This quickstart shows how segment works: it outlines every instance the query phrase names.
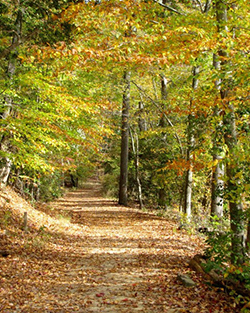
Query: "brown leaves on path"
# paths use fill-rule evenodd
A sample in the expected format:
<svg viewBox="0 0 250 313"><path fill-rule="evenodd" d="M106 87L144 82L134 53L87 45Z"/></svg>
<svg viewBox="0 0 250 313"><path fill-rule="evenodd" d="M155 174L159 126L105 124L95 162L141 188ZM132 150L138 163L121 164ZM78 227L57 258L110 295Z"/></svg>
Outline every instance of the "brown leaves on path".
<svg viewBox="0 0 250 313"><path fill-rule="evenodd" d="M165 312L171 313L184 312L214 313L219 312L237 312L232 299L223 293L211 288L203 282L202 278L188 268L188 263L191 257L202 251L202 241L197 237L177 230L175 223L159 217L134 209L117 206L115 201L100 197L98 181L91 179L82 190L70 191L65 197L50 204L50 209L44 205L41 212L30 208L30 231L27 235L18 230L14 235L14 230L8 235L9 245L13 252L8 258L1 257L0 288L0 311L6 313L56 312L67 313L80 312L84 313L93 312L108 312L112 313L135 312L144 312L148 313ZM184 287L177 279L177 273L188 274L197 284L193 287ZM42 220L48 224L37 227ZM63 216L70 216L70 222L67 218Z"/></svg>

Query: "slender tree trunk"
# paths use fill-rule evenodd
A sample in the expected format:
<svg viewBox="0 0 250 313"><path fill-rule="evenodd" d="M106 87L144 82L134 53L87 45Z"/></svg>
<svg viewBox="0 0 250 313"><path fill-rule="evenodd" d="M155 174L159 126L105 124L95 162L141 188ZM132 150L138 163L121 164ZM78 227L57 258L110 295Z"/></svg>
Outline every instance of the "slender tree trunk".
<svg viewBox="0 0 250 313"><path fill-rule="evenodd" d="M246 241L245 242L246 251L249 255L250 249L250 218L248 218L247 229Z"/></svg>
<svg viewBox="0 0 250 313"><path fill-rule="evenodd" d="M166 127L167 125L167 123L165 115L165 110L166 106L165 102L167 99L168 95L168 91L167 86L168 82L167 78L163 75L161 75L161 97L162 103L161 107L162 111L161 115L160 124L161 127Z"/></svg>
<svg viewBox="0 0 250 313"><path fill-rule="evenodd" d="M220 120L220 110L217 105L214 110L214 116L218 124L215 131L215 137L213 141L213 159L215 166L213 170L212 178L211 191L211 215L220 218L223 216L223 205L224 201L223 197L224 191L224 187L225 167L223 162L224 154L222 148L223 141L222 130L223 126ZM220 71L220 63L218 57L215 53L213 56L213 65L216 70ZM215 86L218 91L221 87L221 79L216 79Z"/></svg>
<svg viewBox="0 0 250 313"><path fill-rule="evenodd" d="M229 200L230 217L232 234L231 245L232 245L231 262L235 264L242 264L244 261L244 215L242 203L242 195L240 189L240 182L238 177L239 171L239 165L237 151L236 153L238 141L237 136L234 106L228 99L229 93L231 92L230 87L230 78L228 79L222 79L220 92L224 107L227 106L224 115L224 130L225 128L224 136L228 151L228 160L226 165L227 181L227 190L228 188L227 196ZM217 24L218 26L218 33L222 33L223 37L228 30L227 23L227 9L230 5L224 0L216 0L215 4ZM221 67L221 73L225 75L228 73L230 65L229 55L225 49L223 47L217 52L220 59Z"/></svg>
<svg viewBox="0 0 250 313"><path fill-rule="evenodd" d="M8 135L4 134L0 136L0 149L6 156L0 158L0 183L6 184L8 180L11 170L12 163L11 159L7 156L10 149L10 144ZM11 51L8 57L8 64L6 72L7 79L11 82L16 71L16 65L17 51ZM21 10L18 10L17 17L15 23L15 29L14 34L12 40L12 44L14 45L20 40L22 29L22 22L23 14ZM12 110L13 102L11 96L6 96L4 100L3 110L0 116L1 119L5 119L11 114Z"/></svg>
<svg viewBox="0 0 250 313"><path fill-rule="evenodd" d="M228 196L229 200L230 216L232 235L232 252L231 257L232 263L240 264L244 262L244 215L242 201L241 186L241 182L238 175L240 170L240 166L238 161L238 157L236 153L238 142L237 136L235 119L234 110L233 106L229 104L228 107L232 111L225 115L224 122L226 127L225 138L225 142L228 148L229 154L229 160L227 163L227 167L226 171L227 175Z"/></svg>
<svg viewBox="0 0 250 313"><path fill-rule="evenodd" d="M143 208L143 204L142 189L140 177L139 162L139 139L137 133L136 136L136 167L136 177L138 189L138 194L139 206L141 210Z"/></svg>
<svg viewBox="0 0 250 313"><path fill-rule="evenodd" d="M212 182L211 193L212 193L211 198L211 214L212 216L216 216L219 218L223 217L223 205L224 201L223 197L224 191L224 186L225 168L223 162L221 162L222 157L218 155L213 155L213 160L217 163L213 172L212 178Z"/></svg>
<svg viewBox="0 0 250 313"><path fill-rule="evenodd" d="M162 113L161 111L161 116L159 124L159 126L163 128L167 126L167 123L165 113L165 109L166 105L165 102L167 99L168 95L168 91L167 86L168 82L167 78L163 75L161 75L161 101L162 99L161 107ZM162 182L162 185L158 193L158 203L159 207L165 207L166 205L166 192L164 184L164 182Z"/></svg>
<svg viewBox="0 0 250 313"><path fill-rule="evenodd" d="M189 219L192 213L192 188L193 178L192 159L192 153L194 145L194 137L192 133L192 124L191 119L193 118L189 116L188 127L188 139L187 156L187 160L189 168L188 168L186 172L185 183L185 189L184 196L185 194L184 201L184 214L185 212L187 218Z"/></svg>
<svg viewBox="0 0 250 313"><path fill-rule="evenodd" d="M123 94L122 117L122 124L121 143L121 147L120 170L119 193L119 204L123 205L127 205L128 200L127 197L128 172L128 163L129 141L129 118L130 96L130 80L131 74L129 71L125 71L124 74L124 80L125 86Z"/></svg>
<svg viewBox="0 0 250 313"><path fill-rule="evenodd" d="M211 2L211 0L206 0L206 1L203 13L207 13L210 9L212 0Z"/></svg>
<svg viewBox="0 0 250 313"><path fill-rule="evenodd" d="M135 133L134 138L132 133L130 129L130 133L132 149L134 156L134 160L136 176L137 190L139 204L139 208L142 209L143 207L142 192L142 188L140 179L139 162L139 139L137 133ZM135 136L135 141L134 139Z"/></svg>
<svg viewBox="0 0 250 313"><path fill-rule="evenodd" d="M189 168L186 172L185 185L185 189L184 196L185 194L184 203L184 214L185 212L187 218L189 219L192 213L192 190L193 174L192 161L193 157L194 141L195 143L194 134L194 118L192 115L192 105L193 99L191 99L190 102L190 113L188 117L187 136L188 141L187 150L187 160ZM194 91L198 88L198 84L199 82L197 76L199 73L199 67L194 67L193 70L193 78L192 87Z"/></svg>
<svg viewBox="0 0 250 313"><path fill-rule="evenodd" d="M143 203L142 186L140 176L139 164L140 160L139 153L140 146L140 142L137 133L136 136L136 157L135 164L136 172L136 176L138 191L138 197L140 208L141 210L143 207ZM141 100L139 103L139 114L138 125L139 131L140 133L146 131L147 131L147 122L145 117L144 106L143 102Z"/></svg>

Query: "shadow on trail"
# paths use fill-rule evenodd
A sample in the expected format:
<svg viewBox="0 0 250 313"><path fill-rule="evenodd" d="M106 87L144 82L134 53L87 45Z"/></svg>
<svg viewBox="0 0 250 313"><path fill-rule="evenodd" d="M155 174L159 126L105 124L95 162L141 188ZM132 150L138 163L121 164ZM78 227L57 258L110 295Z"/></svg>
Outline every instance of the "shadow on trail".
<svg viewBox="0 0 250 313"><path fill-rule="evenodd" d="M71 224L68 228L55 231L46 232L49 236L49 244L44 246L42 250L30 260L31 264L38 260L40 268L36 269L38 275L37 280L33 282L38 291L43 276L47 274L47 284L46 289L41 290L38 301L30 304L40 309L33 312L74 312L89 313L93 312L126 313L140 312L145 313L167 313L171 309L181 308L188 312L213 312L213 307L207 307L207 300L204 300L204 294L208 297L207 288L201 285L190 292L176 280L177 274L184 271L188 271L188 261L199 249L197 242L187 234L177 231L174 223L160 217L129 208L118 206L116 202L102 197L100 191L100 186L97 180L92 180L81 190L71 190L64 197L51 204L54 210L61 213L64 211L71 216ZM224 311L219 308L219 312L233 312L229 310ZM76 227L75 233L70 227ZM196 276L197 283L199 285L199 280ZM197 310L193 311L196 305Z"/></svg>
<svg viewBox="0 0 250 313"><path fill-rule="evenodd" d="M55 207L60 210L67 209L71 211L74 211L75 208L84 208L88 207L91 208L95 208L101 205L101 207L104 207L117 206L117 204L115 201L109 200L97 200L89 201L91 200L76 201L60 200L57 202L57 206L60 206L60 208Z"/></svg>
<svg viewBox="0 0 250 313"><path fill-rule="evenodd" d="M96 224L96 223L100 226L107 223L114 225L119 224L124 225L132 224L130 225L141 225L149 221L162 221L162 218L156 216L143 213L134 212L130 211L122 211L122 207L118 210L112 210L112 207L104 204L104 206L102 204L102 208L105 206L109 209L105 210L94 210L92 211L79 209L76 211L72 211L71 218L72 216L72 223L82 224L84 225L88 220L87 225L92 223ZM118 207L114 203L113 207ZM91 204L87 207L92 208Z"/></svg>

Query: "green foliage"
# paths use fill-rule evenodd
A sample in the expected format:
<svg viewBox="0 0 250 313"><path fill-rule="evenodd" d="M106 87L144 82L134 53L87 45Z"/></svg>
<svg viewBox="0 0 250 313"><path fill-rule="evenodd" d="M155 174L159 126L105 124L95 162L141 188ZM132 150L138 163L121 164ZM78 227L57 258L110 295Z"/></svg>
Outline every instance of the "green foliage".
<svg viewBox="0 0 250 313"><path fill-rule="evenodd" d="M208 236L206 242L209 246L206 250L206 255L210 258L211 262L208 262L209 266L217 268L223 269L224 264L230 262L231 248L231 232L223 232L216 230L212 230L214 231L209 231Z"/></svg>
<svg viewBox="0 0 250 313"><path fill-rule="evenodd" d="M110 157L106 159L106 160L103 164L104 171L104 175L102 178L102 190L105 195L112 198L118 199L119 181L120 170L119 165L119 158L114 158Z"/></svg>
<svg viewBox="0 0 250 313"><path fill-rule="evenodd" d="M50 175L42 176L39 183L40 194L39 199L41 201L47 202L59 197L62 196L63 192L63 177L61 172L56 172L52 175Z"/></svg>
<svg viewBox="0 0 250 313"><path fill-rule="evenodd" d="M110 198L118 199L119 181L119 170L118 170L116 171L115 171L111 174L105 174L102 180L102 190L105 195Z"/></svg>
<svg viewBox="0 0 250 313"><path fill-rule="evenodd" d="M246 263L245 263L241 266L237 266L231 265L224 274L224 277L230 280L242 283L246 288L250 290L250 263L248 262Z"/></svg>
<svg viewBox="0 0 250 313"><path fill-rule="evenodd" d="M207 248L204 253L209 257L210 261L209 266L213 267L214 266L222 268L226 263L230 262L231 246L231 238L232 234L230 230L229 224L229 220L225 216L224 218L220 218L216 216L210 216L210 219L205 226L207 230L204 234L207 236L206 240Z"/></svg>

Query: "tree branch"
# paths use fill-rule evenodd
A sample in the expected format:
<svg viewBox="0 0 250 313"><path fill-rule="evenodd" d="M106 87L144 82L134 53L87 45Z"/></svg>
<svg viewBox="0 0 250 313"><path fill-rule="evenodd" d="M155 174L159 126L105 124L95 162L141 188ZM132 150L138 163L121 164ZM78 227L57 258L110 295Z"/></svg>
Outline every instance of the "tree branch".
<svg viewBox="0 0 250 313"><path fill-rule="evenodd" d="M143 88L138 85L138 84L133 81L130 82L133 83L146 97L147 98L154 104L156 108L160 110L160 108L157 102L148 95L145 90L141 89ZM174 136L176 139L179 145L180 151L183 156L184 154L184 153L181 141L177 133L175 131ZM164 111L163 113L169 125L174 128L174 126L170 119L168 117L166 113Z"/></svg>
<svg viewBox="0 0 250 313"><path fill-rule="evenodd" d="M7 56L10 52L14 50L18 47L22 45L24 43L32 38L32 36L36 34L39 30L38 28L37 28L28 35L23 38L23 39L13 43L8 47L5 49L3 51L0 55L0 59L2 59L6 57L7 57Z"/></svg>
<svg viewBox="0 0 250 313"><path fill-rule="evenodd" d="M204 8L203 13L207 13L210 9L211 5L211 0L207 0Z"/></svg>
<svg viewBox="0 0 250 313"><path fill-rule="evenodd" d="M185 14L180 12L177 10L163 3L158 0L153 0L153 1L163 7L169 11L173 12L180 15L185 15Z"/></svg>
<svg viewBox="0 0 250 313"><path fill-rule="evenodd" d="M200 0L195 0L195 1L199 6L202 13L204 12L203 7L203 6Z"/></svg>

